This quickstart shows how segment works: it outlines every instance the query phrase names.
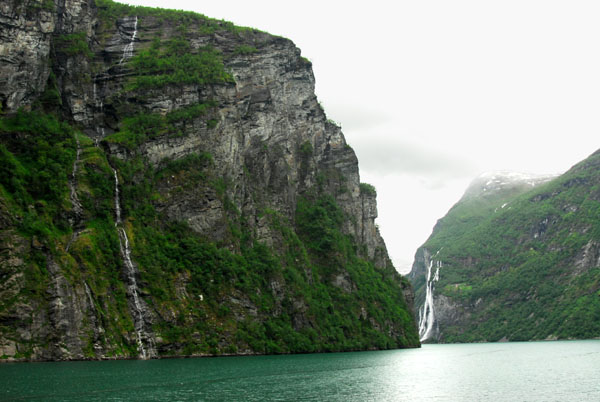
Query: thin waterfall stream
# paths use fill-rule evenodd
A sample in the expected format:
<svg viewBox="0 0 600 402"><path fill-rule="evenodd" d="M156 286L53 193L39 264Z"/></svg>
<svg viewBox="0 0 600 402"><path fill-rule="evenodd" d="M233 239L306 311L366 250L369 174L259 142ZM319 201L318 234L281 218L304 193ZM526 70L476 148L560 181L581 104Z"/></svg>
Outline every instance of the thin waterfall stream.
<svg viewBox="0 0 600 402"><path fill-rule="evenodd" d="M80 158L81 151L79 139L78 140L77 134L75 137L77 146L76 151L76 158L73 164L73 167L71 177L69 180L70 194L70 200L72 205L74 217L71 223L73 228L73 232L71 237L66 247L66 251L68 252L72 244L82 230L78 227L81 222L81 218L83 213L83 208L81 203L78 197L76 189L77 185L77 173L78 165Z"/></svg>
<svg viewBox="0 0 600 402"><path fill-rule="evenodd" d="M125 46L123 51L123 55L119 62L119 64L121 64L126 60L132 57L133 55L134 45L135 39L137 35L137 30L138 18L139 17L135 16L134 25L134 30L129 43Z"/></svg>
<svg viewBox="0 0 600 402"><path fill-rule="evenodd" d="M138 271L131 258L131 250L129 241L121 216L121 210L119 183L118 175L116 169L111 167L113 172L115 187L114 199L115 211L115 225L119 239L120 252L122 256L130 309L134 324L137 345L140 358L147 359L157 357L153 337L147 323L150 321L147 317L148 309L146 305L139 295L139 289L136 277ZM93 98L94 104L99 114L100 124L96 124L96 131L95 146L98 147L98 140L105 138L104 117L104 107L102 96L98 92L103 92L103 85L98 91L96 81L103 81L104 77L98 74L94 79L93 90ZM125 46L122 58L118 64L133 56L134 43L137 33L137 24L138 20L136 15L134 25L134 31L129 44Z"/></svg>
<svg viewBox="0 0 600 402"><path fill-rule="evenodd" d="M98 94L97 87L97 81L104 79L99 75L94 76L93 91L93 99L95 107L98 111L99 116L95 115L96 124L95 128L96 134L96 138L94 138L94 144L97 148L99 145L99 138L102 139L105 137L105 132L103 120L104 120L104 107L102 99ZM97 123L98 118L100 119L102 124Z"/></svg>
<svg viewBox="0 0 600 402"><path fill-rule="evenodd" d="M157 356L152 337L148 332L145 316L147 308L139 296L139 290L136 278L137 270L131 258L131 251L128 236L122 224L119 185L117 171L113 168L115 183L115 211L116 217L115 226L118 232L121 254L123 258L124 265L127 282L127 295L129 296L139 354L142 359L152 358Z"/></svg>

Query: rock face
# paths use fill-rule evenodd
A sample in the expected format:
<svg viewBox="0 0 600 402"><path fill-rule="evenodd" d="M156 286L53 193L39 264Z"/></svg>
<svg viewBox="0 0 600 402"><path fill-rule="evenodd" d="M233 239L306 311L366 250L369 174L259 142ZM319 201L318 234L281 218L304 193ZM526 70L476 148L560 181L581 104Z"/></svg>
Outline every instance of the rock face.
<svg viewBox="0 0 600 402"><path fill-rule="evenodd" d="M600 334L598 319L600 311L598 279L600 268L597 251L598 237L593 229L598 223L597 209L600 172L597 152L561 176L533 178L514 174L484 175L473 182L461 200L437 223L431 236L417 252L409 278L415 287L421 342L455 342L594 338Z"/></svg>
<svg viewBox="0 0 600 402"><path fill-rule="evenodd" d="M329 122L314 93L314 78L310 64L290 40L190 13L124 6L108 0L13 1L0 6L0 98L5 116L1 128L6 135L2 156L18 182L3 181L0 199L2 229L0 331L0 355L4 359L74 359L140 356L278 353L418 346L412 310L413 294L409 283L395 272L374 221L377 216L376 195L360 184L357 159L338 126ZM55 159L53 181L47 191L37 191L36 161L27 154L41 150L38 132L52 133L63 124L61 141L46 157Z"/></svg>
<svg viewBox="0 0 600 402"><path fill-rule="evenodd" d="M1 60L0 69L0 99L3 110L8 111L15 110L20 107L29 105L39 97L45 88L51 67L49 63L53 36L59 33L85 32L87 36L92 34L93 22L89 2L80 0L39 1L33 0L24 1L14 0L9 0L0 5L0 26L2 26L2 37L0 41L0 56Z"/></svg>

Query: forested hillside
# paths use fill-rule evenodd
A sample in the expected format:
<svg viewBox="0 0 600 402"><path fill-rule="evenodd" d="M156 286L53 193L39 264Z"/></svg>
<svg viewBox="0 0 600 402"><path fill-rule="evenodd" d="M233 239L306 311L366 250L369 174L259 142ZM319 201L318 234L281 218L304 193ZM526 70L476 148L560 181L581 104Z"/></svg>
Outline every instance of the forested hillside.
<svg viewBox="0 0 600 402"><path fill-rule="evenodd" d="M429 287L433 314L433 320L421 319L421 338L439 342L512 341L555 339L586 339L600 336L600 152L596 152L561 176L530 183L519 181L486 189L476 185L439 221L429 239L417 252L410 278L416 289L418 312L423 316Z"/></svg>

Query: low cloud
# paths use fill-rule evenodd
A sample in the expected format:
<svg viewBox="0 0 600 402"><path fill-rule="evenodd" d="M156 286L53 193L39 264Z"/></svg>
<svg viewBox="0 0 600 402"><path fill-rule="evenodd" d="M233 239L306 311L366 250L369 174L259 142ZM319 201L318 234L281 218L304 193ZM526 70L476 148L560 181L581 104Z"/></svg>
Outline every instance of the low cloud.
<svg viewBox="0 0 600 402"><path fill-rule="evenodd" d="M478 174L478 170L474 163L464 159L463 154L455 154L421 144L390 138L386 139L375 136L370 138L355 138L351 143L359 159L360 170L371 174L382 175L411 175L426 181L428 186L434 186L441 185L444 180L468 177L473 177Z"/></svg>
<svg viewBox="0 0 600 402"><path fill-rule="evenodd" d="M330 106L325 104L324 107L328 117L339 123L344 131L349 131L373 129L383 125L393 120L393 116L390 116L380 111L367 108L359 104L355 104L335 103Z"/></svg>

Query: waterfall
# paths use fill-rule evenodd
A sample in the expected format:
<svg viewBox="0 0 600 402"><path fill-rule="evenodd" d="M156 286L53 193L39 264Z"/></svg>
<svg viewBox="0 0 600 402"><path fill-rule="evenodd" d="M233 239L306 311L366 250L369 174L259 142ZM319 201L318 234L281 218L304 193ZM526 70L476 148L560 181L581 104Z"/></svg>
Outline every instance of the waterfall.
<svg viewBox="0 0 600 402"><path fill-rule="evenodd" d="M92 295L91 296L91 291L86 281L84 281L84 287L86 295L88 299L89 304L91 309L95 308L95 307Z"/></svg>
<svg viewBox="0 0 600 402"><path fill-rule="evenodd" d="M127 283L127 293L130 299L131 305L137 344L141 359L148 359L156 356L152 339L149 335L146 326L145 313L146 309L139 295L136 277L137 271L131 258L131 251L127 234L122 225L120 200L119 183L117 171L113 168L115 183L115 211L116 219L115 226L117 230L119 238L120 249L124 264Z"/></svg>
<svg viewBox="0 0 600 402"><path fill-rule="evenodd" d="M99 78L95 77L94 79L93 88L93 99L96 107L99 108L101 114L102 112L103 114L103 104L102 99L98 97L97 92L97 87L96 80Z"/></svg>
<svg viewBox="0 0 600 402"><path fill-rule="evenodd" d="M73 227L73 232L71 237L66 247L66 252L68 252L72 243L76 238L80 232L80 229L77 229L77 224L80 223L82 214L83 212L83 208L77 194L76 190L77 182L76 175L81 152L79 139L78 139L77 134L75 137L77 146L76 153L76 158L73 164L73 167L71 177L69 181L70 193L70 199L75 216L71 224Z"/></svg>
<svg viewBox="0 0 600 402"><path fill-rule="evenodd" d="M121 222L121 217L120 200L119 185L118 176L116 171L113 167L114 178L115 182L115 215L116 217L115 226L117 226L122 223Z"/></svg>
<svg viewBox="0 0 600 402"><path fill-rule="evenodd" d="M425 301L419 315L419 333L420 341L427 339L428 331L428 324L433 321L434 314L433 311L433 304L431 276L431 269L433 264L433 260L431 260L428 266L427 276L426 283L426 292Z"/></svg>
<svg viewBox="0 0 600 402"><path fill-rule="evenodd" d="M425 301L422 308L419 313L419 333L420 341L428 340L434 327L435 317L433 298L434 282L439 281L439 269L443 266L441 261L433 262L435 260L431 259L428 266L426 285L426 292ZM434 264L435 263L436 267L435 273L432 278L431 273Z"/></svg>
<svg viewBox="0 0 600 402"><path fill-rule="evenodd" d="M134 25L134 30L129 43L125 46L123 51L123 55L120 61L119 60L119 64L122 64L125 60L130 58L133 56L134 44L137 33L137 29L138 19L136 15Z"/></svg>
<svg viewBox="0 0 600 402"><path fill-rule="evenodd" d="M103 102L101 96L98 96L97 85L97 81L104 78L99 78L99 74L94 77L93 90L93 99L95 108L98 110L100 119L102 124L98 124L98 116L95 114L94 119L96 122L95 130L96 134L96 138L94 138L94 143L95 147L99 146L99 142L98 135L102 140L105 136L104 119Z"/></svg>
<svg viewBox="0 0 600 402"><path fill-rule="evenodd" d="M76 158L73 165L72 174L71 176L73 184L76 180L76 176L78 164L80 157L81 150L80 148L80 144L79 140L77 136L75 136L77 149L76 147ZM72 199L76 199L78 204L79 204L77 194L75 190L75 186L71 186L71 197Z"/></svg>

